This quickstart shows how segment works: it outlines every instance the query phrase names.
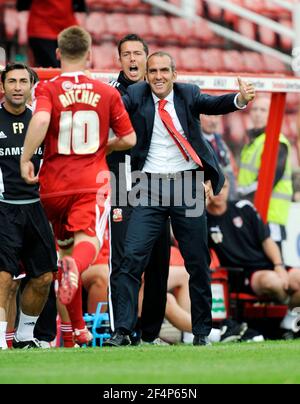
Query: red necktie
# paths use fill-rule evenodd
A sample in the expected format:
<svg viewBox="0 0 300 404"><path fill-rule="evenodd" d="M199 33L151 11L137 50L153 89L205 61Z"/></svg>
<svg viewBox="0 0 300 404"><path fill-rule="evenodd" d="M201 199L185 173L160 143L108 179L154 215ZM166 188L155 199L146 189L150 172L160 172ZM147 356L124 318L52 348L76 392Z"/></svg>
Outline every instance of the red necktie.
<svg viewBox="0 0 300 404"><path fill-rule="evenodd" d="M200 158L185 137L180 134L177 130L170 115L164 108L168 101L164 100L160 100L158 109L160 117L168 132L176 144L186 161L189 161L189 154L194 162L202 168L204 167Z"/></svg>

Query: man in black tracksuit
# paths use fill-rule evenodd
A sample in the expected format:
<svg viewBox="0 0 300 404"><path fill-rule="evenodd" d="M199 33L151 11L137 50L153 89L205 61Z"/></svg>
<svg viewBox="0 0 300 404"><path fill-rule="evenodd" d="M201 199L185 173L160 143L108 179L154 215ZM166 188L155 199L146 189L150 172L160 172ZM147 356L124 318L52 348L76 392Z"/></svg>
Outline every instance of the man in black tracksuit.
<svg viewBox="0 0 300 404"><path fill-rule="evenodd" d="M52 279L52 272L56 271L57 261L54 237L40 201L38 184L29 185L24 182L20 174L20 163L26 131L32 115L32 110L26 105L34 79L34 74L26 65L15 63L6 66L5 70L1 73L1 83L5 92L4 103L0 105L0 252L0 348L6 348L3 336L7 324L5 312L14 311L14 302L10 300L11 306L6 308L12 290L15 294L18 286L13 279L18 280L23 270L27 273L26 284L21 296L19 322L13 341L14 348L28 349L41 347L40 338L47 343L55 338L56 332L56 313L55 296ZM39 169L43 155L43 150L40 146L33 157L32 161L36 174ZM54 307L48 297L51 284L54 296ZM12 334L14 318L12 314L9 320Z"/></svg>
<svg viewBox="0 0 300 404"><path fill-rule="evenodd" d="M111 223L111 232L110 299L110 313L112 329L114 329L114 323L113 316L116 312L116 305L117 301L116 290L121 262L124 250L124 243L131 212L131 207L121 202L127 201L127 193L130 189L131 185L130 151L124 152L113 152L107 159L110 170L115 176L116 180L116 187L112 194ZM137 328L142 334L142 340L146 342L153 342L158 336L164 316L166 303L167 283L169 266L170 250L170 231L168 225L160 236L153 249L152 254L145 272L145 284L143 305L141 318ZM113 81L109 84L114 87L123 95L125 95L129 86L138 82L144 80L148 50L147 44L137 35L131 34L121 40L118 47L120 61L123 69L120 73L117 81Z"/></svg>

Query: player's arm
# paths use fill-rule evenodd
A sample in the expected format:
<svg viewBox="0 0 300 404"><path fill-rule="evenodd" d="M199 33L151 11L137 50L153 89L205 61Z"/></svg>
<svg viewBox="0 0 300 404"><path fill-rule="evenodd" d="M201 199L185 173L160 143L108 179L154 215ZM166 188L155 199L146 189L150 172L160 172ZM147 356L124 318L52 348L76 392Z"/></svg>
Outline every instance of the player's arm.
<svg viewBox="0 0 300 404"><path fill-rule="evenodd" d="M38 182L38 176L35 175L34 170L34 166L31 160L33 155L37 149L43 142L47 133L48 128L50 123L51 116L49 112L41 111L32 116L26 135L24 144L24 148L20 163L21 167L21 175L25 182L29 184L34 184Z"/></svg>
<svg viewBox="0 0 300 404"><path fill-rule="evenodd" d="M133 130L129 135L121 137L116 136L110 139L107 144L106 154L108 155L113 152L116 151L120 151L127 150L135 146L136 142L136 134Z"/></svg>
<svg viewBox="0 0 300 404"><path fill-rule="evenodd" d="M116 136L108 141L107 146L107 155L115 151L120 151L127 150L135 146L137 140L136 138L136 134L133 128L128 114L125 108L120 95L117 90L113 89L114 95L112 99L110 114L110 126L113 130Z"/></svg>

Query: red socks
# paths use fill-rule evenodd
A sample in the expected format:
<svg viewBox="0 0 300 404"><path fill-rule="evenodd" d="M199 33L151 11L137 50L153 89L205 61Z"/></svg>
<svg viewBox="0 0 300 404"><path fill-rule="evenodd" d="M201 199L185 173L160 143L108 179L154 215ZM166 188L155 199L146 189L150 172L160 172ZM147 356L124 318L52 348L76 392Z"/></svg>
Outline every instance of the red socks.
<svg viewBox="0 0 300 404"><path fill-rule="evenodd" d="M78 270L80 274L86 270L90 265L92 265L96 257L97 252L95 247L92 243L85 241L83 241L76 245L73 250L72 255L77 265Z"/></svg>
<svg viewBox="0 0 300 404"><path fill-rule="evenodd" d="M15 332L14 330L7 330L6 333L6 341L8 348L8 349L12 349L13 345L13 340Z"/></svg>
<svg viewBox="0 0 300 404"><path fill-rule="evenodd" d="M74 297L72 301L69 305L66 306L68 311L71 322L74 330L77 329L84 329L85 327L85 323L83 319L82 304L82 283L80 278L78 288Z"/></svg>
<svg viewBox="0 0 300 404"><path fill-rule="evenodd" d="M61 331L63 343L63 347L66 348L72 348L74 347L73 332L72 324L68 322L61 322Z"/></svg>

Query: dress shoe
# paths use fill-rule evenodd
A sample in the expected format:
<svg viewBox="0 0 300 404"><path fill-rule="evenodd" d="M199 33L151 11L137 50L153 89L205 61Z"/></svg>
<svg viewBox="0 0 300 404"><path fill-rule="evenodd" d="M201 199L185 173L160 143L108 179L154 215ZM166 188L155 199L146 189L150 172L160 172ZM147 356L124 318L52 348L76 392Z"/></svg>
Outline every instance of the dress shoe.
<svg viewBox="0 0 300 404"><path fill-rule="evenodd" d="M103 346L106 347L115 347L126 346L131 344L130 339L128 335L125 335L117 331L116 331L111 338L110 338L103 343Z"/></svg>
<svg viewBox="0 0 300 404"><path fill-rule="evenodd" d="M208 340L207 336L200 335L196 335L194 336L193 345L196 346L210 346L211 344Z"/></svg>

